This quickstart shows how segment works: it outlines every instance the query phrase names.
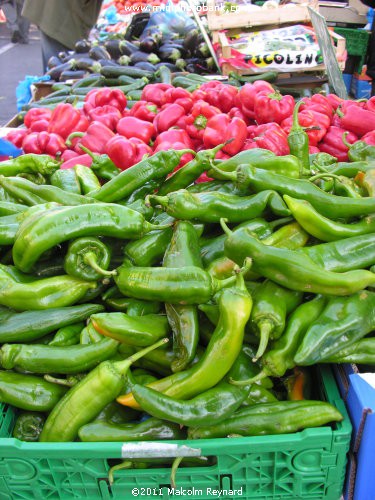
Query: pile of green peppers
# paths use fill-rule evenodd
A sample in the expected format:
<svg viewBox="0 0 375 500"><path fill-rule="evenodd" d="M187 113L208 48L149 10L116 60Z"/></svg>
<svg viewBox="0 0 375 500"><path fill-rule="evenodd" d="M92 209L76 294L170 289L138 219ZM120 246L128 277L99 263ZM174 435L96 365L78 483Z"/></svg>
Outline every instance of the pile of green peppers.
<svg viewBox="0 0 375 500"><path fill-rule="evenodd" d="M286 433L339 421L344 418L332 404L319 400L312 381L318 363L374 363L375 286L375 200L371 186L375 165L368 160L342 164L324 154L312 156L307 167L296 154L280 158L262 148L244 151L226 161L215 161L213 151L200 151L191 162L176 171L184 151L161 151L126 170L118 170L103 157L100 172L89 168L59 169L60 163L42 155L26 155L0 164L0 401L19 409L13 435L21 440L49 442L88 441L133 441L214 438ZM213 180L202 183L193 182L206 170Z"/></svg>

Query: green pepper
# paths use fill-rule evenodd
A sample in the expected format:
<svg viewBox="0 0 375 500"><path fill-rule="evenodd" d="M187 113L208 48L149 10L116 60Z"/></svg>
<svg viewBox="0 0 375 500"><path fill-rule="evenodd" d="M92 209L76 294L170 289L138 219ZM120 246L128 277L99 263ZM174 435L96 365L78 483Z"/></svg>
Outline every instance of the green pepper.
<svg viewBox="0 0 375 500"><path fill-rule="evenodd" d="M354 177L361 172L365 172L375 169L375 161L359 161L357 162L338 162L335 168L329 169L329 173L349 177Z"/></svg>
<svg viewBox="0 0 375 500"><path fill-rule="evenodd" d="M304 200L297 200L284 194L284 199L296 220L308 233L322 241L332 241L353 236L375 232L375 215L370 215L361 219L359 222L346 224L331 220L321 214L308 202Z"/></svg>
<svg viewBox="0 0 375 500"><path fill-rule="evenodd" d="M362 269L367 268L375 264L375 234L371 233L366 235L355 236L327 243L301 248L300 251L307 256L318 265L323 268L330 271L343 272L355 269Z"/></svg>
<svg viewBox="0 0 375 500"><path fill-rule="evenodd" d="M19 177L0 177L0 183L4 188L8 192L26 204L32 205L49 202L55 202L63 205L72 206L86 204L91 204L97 202L93 198L66 191L58 187L50 185L38 185L26 179Z"/></svg>
<svg viewBox="0 0 375 500"><path fill-rule="evenodd" d="M324 363L340 363L363 364L375 364L375 340L374 336L369 338L363 338L352 344L350 346L344 347L340 350L326 358L324 358L319 362Z"/></svg>
<svg viewBox="0 0 375 500"><path fill-rule="evenodd" d="M120 297L115 297L103 298L106 305L110 308L120 312L125 312L129 316L142 316L146 314L156 314L160 312L161 307L161 303L157 302L145 301L138 299L134 299L122 296Z"/></svg>
<svg viewBox="0 0 375 500"><path fill-rule="evenodd" d="M199 328L198 313L196 305L185 305L166 303L165 308L168 320L173 332L173 349L175 355L171 365L172 371L177 372L185 369L190 362L194 359L199 339ZM202 268L202 262L199 245L199 236L194 226L188 221L176 221L174 225L172 238L168 247L164 255L163 266L169 268L177 268L187 266L194 266Z"/></svg>
<svg viewBox="0 0 375 500"><path fill-rule="evenodd" d="M214 180L193 184L186 188L188 192L195 193L214 191L217 192L223 192L227 193L236 194L237 190L234 184L230 182L226 181Z"/></svg>
<svg viewBox="0 0 375 500"><path fill-rule="evenodd" d="M169 397L155 390L136 383L131 384L131 389L135 399L142 409L152 416L188 426L193 425L205 426L221 422L227 418L238 409L246 398L248 391L236 387L226 382L222 381L214 387L203 392L194 398L189 400L182 400Z"/></svg>
<svg viewBox="0 0 375 500"><path fill-rule="evenodd" d="M338 159L336 157L324 152L318 152L320 153L311 154L309 155L309 159L310 167L315 167L316 169L324 171L329 170L336 167L338 163Z"/></svg>
<svg viewBox="0 0 375 500"><path fill-rule="evenodd" d="M252 236L245 230L231 232L222 221L223 228L228 235L225 245L225 254L236 263L240 262L249 257L253 260L252 270L261 275L274 281L278 284L292 290L333 295L349 295L374 284L375 280L375 274L366 270L354 270L343 273L328 271L318 265L302 252L267 246Z"/></svg>
<svg viewBox="0 0 375 500"><path fill-rule="evenodd" d="M241 349L245 327L250 315L252 306L252 300L245 286L242 274L238 273L236 278L237 282L235 286L223 290L219 297L220 318L210 341L202 357L197 363L187 370L175 373L170 376L150 384L150 387L171 397L179 399L189 399L215 386L230 370ZM127 406L138 407L131 393L117 398L118 402Z"/></svg>
<svg viewBox="0 0 375 500"><path fill-rule="evenodd" d="M78 344L80 338L80 334L85 325L84 322L77 322L58 329L55 335L52 340L47 345L53 346L64 347L66 346Z"/></svg>
<svg viewBox="0 0 375 500"><path fill-rule="evenodd" d="M276 173L287 176L291 178L299 178L301 169L300 161L296 156L290 155L278 156L271 151L260 148L256 148L252 149L246 150L240 152L231 158L220 162L215 162L216 166L223 172L234 172L239 165L244 164L249 164L256 168L264 169L272 173ZM215 176L212 168L206 173L210 177L214 177L218 179L225 179L226 177L220 177L216 169L215 172Z"/></svg>
<svg viewBox="0 0 375 500"><path fill-rule="evenodd" d="M155 418L150 418L140 423L116 424L100 420L96 420L80 427L78 434L81 441L86 442L121 442L142 441L167 440L185 439L187 433L176 424Z"/></svg>
<svg viewBox="0 0 375 500"><path fill-rule="evenodd" d="M155 373L161 376L167 376L171 374L171 363L173 359L174 354L172 348L167 345L149 353L135 362L134 366L148 370L150 370ZM120 344L118 348L118 353L124 357L127 357L135 353L138 349L132 346L124 344Z"/></svg>
<svg viewBox="0 0 375 500"><path fill-rule="evenodd" d="M75 374L84 372L90 370L116 353L118 344L115 340L102 338L99 342L88 344L81 344L66 346L15 344L3 344L0 353L0 362L2 367L6 369L21 369L33 373L40 373Z"/></svg>
<svg viewBox="0 0 375 500"><path fill-rule="evenodd" d="M100 189L101 184L98 178L94 172L91 168L83 165L76 164L73 169L77 177L81 192L86 195L95 190Z"/></svg>
<svg viewBox="0 0 375 500"><path fill-rule="evenodd" d="M253 361L255 361L263 355L268 345L269 339L278 339L282 334L285 328L287 315L293 311L301 302L303 297L302 293L286 289L269 280L265 280L257 289L253 297L253 306L250 318L249 326L251 331L260 338L258 349Z"/></svg>
<svg viewBox="0 0 375 500"><path fill-rule="evenodd" d="M25 342L41 338L46 335L62 327L76 323L76 322L85 320L92 314L103 311L103 306L99 304L91 304L87 304L47 309L39 311L27 311L19 313L12 312L8 313L7 317L3 317L0 326L0 343L9 342Z"/></svg>
<svg viewBox="0 0 375 500"><path fill-rule="evenodd" d="M0 201L0 215L1 217L5 216L12 215L22 212L23 212L29 207L26 205L20 204L7 201Z"/></svg>
<svg viewBox="0 0 375 500"><path fill-rule="evenodd" d="M137 317L131 316L121 312L113 312L109 313L101 313L92 315L90 319L92 324L96 331L105 336L126 344L134 346L142 347L151 345L161 338L168 336L170 329L166 316L154 314L145 315Z"/></svg>
<svg viewBox="0 0 375 500"><path fill-rule="evenodd" d="M302 100L295 104L293 112L293 119L292 126L288 135L287 141L290 149L290 153L296 157L300 160L301 169L299 177L303 177L303 170L310 171L309 144L309 138L303 127L299 123L298 114L300 106L305 103Z"/></svg>
<svg viewBox="0 0 375 500"><path fill-rule="evenodd" d="M165 196L151 195L147 197L152 206L161 205L169 215L178 219L188 220L195 219L201 222L218 223L224 216L229 222L236 223L244 222L260 216L264 213L266 209L270 209L274 214L281 216L287 216L291 214L280 197L275 191L265 190L255 195L243 197L225 193L211 192L193 193L182 189Z"/></svg>
<svg viewBox="0 0 375 500"><path fill-rule="evenodd" d="M162 339L157 343L138 352L127 359L119 362L103 361L82 380L72 388L68 392L56 405L48 416L39 441L46 442L54 441L65 442L76 439L79 429L93 420L105 406L111 402L120 394L126 373L133 362L152 350L164 344L166 339Z"/></svg>
<svg viewBox="0 0 375 500"><path fill-rule="evenodd" d="M26 375L13 372L0 370L0 402L8 404L20 409L30 411L41 411L39 412L51 411L66 392L66 388L46 381L42 377L31 375Z"/></svg>
<svg viewBox="0 0 375 500"><path fill-rule="evenodd" d="M371 196L372 198L375 194L375 166L373 169L367 170L364 174L363 172L359 172L354 179L357 184L366 191L366 196Z"/></svg>
<svg viewBox="0 0 375 500"><path fill-rule="evenodd" d="M36 173L50 175L54 172L59 169L61 162L60 160L54 160L50 155L34 154L30 153L28 154L24 154L14 158L0 162L0 175L9 176L16 176L23 173Z"/></svg>
<svg viewBox="0 0 375 500"><path fill-rule="evenodd" d="M70 193L74 193L80 195L82 194L81 188L79 183L78 178L74 169L68 168L70 169L63 169L57 170L54 174L50 176L50 184L61 189Z"/></svg>
<svg viewBox="0 0 375 500"><path fill-rule="evenodd" d="M95 154L90 150L84 146L80 144L80 149L91 157L93 161L90 167L100 179L106 180L110 180L116 177L121 171L112 161L106 154L100 154L102 155Z"/></svg>
<svg viewBox="0 0 375 500"><path fill-rule="evenodd" d="M294 361L296 365L304 366L314 364L322 359L330 357L343 348L349 346L371 332L375 326L375 318L373 313L375 305L375 293L366 291L361 291L347 297L334 297L329 299L327 304L318 319L311 324L303 338L297 351L294 357Z"/></svg>
<svg viewBox="0 0 375 500"><path fill-rule="evenodd" d="M64 261L64 269L67 274L74 277L85 280L97 280L104 276L112 276L115 272L107 270L111 260L111 251L109 247L98 238L92 237L83 237L70 241Z"/></svg>
<svg viewBox="0 0 375 500"><path fill-rule="evenodd" d="M101 420L112 423L117 424L125 423L131 421L136 420L140 414L132 409L126 408L119 404L115 400L106 406L96 417L95 421Z"/></svg>
<svg viewBox="0 0 375 500"><path fill-rule="evenodd" d="M229 435L252 436L292 433L302 429L325 425L326 423L341 421L343 417L336 407L327 402L307 400L300 401L286 401L271 403L260 404L251 406L237 410L234 414L222 423L208 427L193 427L188 429L188 439L222 438Z"/></svg>
<svg viewBox="0 0 375 500"><path fill-rule="evenodd" d="M135 211L123 206L114 204L98 203L94 205L86 205L56 208L52 210L48 210L30 222L26 217L20 228L13 249L13 259L15 264L21 271L30 272L34 265L43 253L62 242L83 236L106 236L127 239L139 238L143 234L157 227L146 221L142 215Z"/></svg>
<svg viewBox="0 0 375 500"><path fill-rule="evenodd" d="M74 304L83 297L88 290L96 287L96 283L91 281L86 281L65 275L39 279L28 283L19 283L12 279L10 275L0 269L0 288L1 292L0 299L0 304L14 309L18 311L35 310L39 310L69 306Z"/></svg>
<svg viewBox="0 0 375 500"><path fill-rule="evenodd" d="M357 199L333 195L325 192L314 184L307 180L301 179L292 179L285 176L264 170L259 169L246 165L240 165L235 173L220 173L230 180L236 180L239 185L254 192L266 190L274 190L283 195L287 195L294 198L309 201L318 212L327 217L332 219L336 219L368 215L375 212L375 198L361 198Z"/></svg>
<svg viewBox="0 0 375 500"><path fill-rule="evenodd" d="M115 202L128 196L136 189L152 179L163 179L177 167L182 156L187 153L196 153L187 149L176 151L172 150L166 151L161 151L151 156L144 159L135 165L128 169L123 171L114 178L110 180L99 189L91 193L91 196L98 200L105 202Z"/></svg>
<svg viewBox="0 0 375 500"><path fill-rule="evenodd" d="M39 440L39 437L45 422L45 417L42 413L28 411L30 412L21 412L17 417L14 426L12 434L14 438L24 441L29 442L35 442Z"/></svg>
<svg viewBox="0 0 375 500"><path fill-rule="evenodd" d="M348 134L348 132L344 132L342 140L345 145L349 148L348 152L348 156L349 160L353 162L360 161L367 161L375 159L375 146L368 144L363 141L358 141L353 144L347 142L346 137Z"/></svg>

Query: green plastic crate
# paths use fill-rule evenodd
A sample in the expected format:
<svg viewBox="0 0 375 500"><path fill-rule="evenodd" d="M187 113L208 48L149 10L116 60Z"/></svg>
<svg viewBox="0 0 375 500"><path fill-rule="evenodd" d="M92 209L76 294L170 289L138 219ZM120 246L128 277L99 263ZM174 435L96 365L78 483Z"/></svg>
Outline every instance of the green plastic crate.
<svg viewBox="0 0 375 500"><path fill-rule="evenodd" d="M357 71L361 72L361 69L365 62L370 35L368 31L362 29L358 29L344 28L335 27L334 30L336 33L344 37L346 41L346 48L348 55L352 56L356 56L360 57L357 68Z"/></svg>
<svg viewBox="0 0 375 500"><path fill-rule="evenodd" d="M255 437L143 443L28 443L5 437L0 438L0 500L63 499L142 499L188 497L198 500L211 500L220 496L214 490L238 490L233 494L221 494L220 499L263 500L313 500L323 499L340 500L345 476L347 454L351 435L350 421L329 366L323 366L318 372L320 397L334 404L344 416L344 420L336 425L309 429L293 434ZM147 452L156 456L216 456L216 464L206 467L179 468L176 477L176 492L170 489L170 469L119 470L111 487L108 481L108 471L115 459L128 458L133 452L133 456L144 457ZM9 407L3 411L0 431L2 436L10 436L15 416L14 410Z"/></svg>

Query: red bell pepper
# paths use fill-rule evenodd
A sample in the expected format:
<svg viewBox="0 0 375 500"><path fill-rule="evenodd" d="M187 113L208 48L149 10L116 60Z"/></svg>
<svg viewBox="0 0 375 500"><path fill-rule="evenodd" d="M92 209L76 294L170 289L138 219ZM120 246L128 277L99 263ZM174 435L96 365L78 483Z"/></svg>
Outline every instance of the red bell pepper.
<svg viewBox="0 0 375 500"><path fill-rule="evenodd" d="M277 92L267 94L260 91L255 97L254 104L254 109L255 119L258 124L272 123L273 122L280 124L284 119L293 114L294 104L295 104L293 96L285 95L284 96Z"/></svg>
<svg viewBox="0 0 375 500"><path fill-rule="evenodd" d="M236 87L218 82L213 81L205 83L201 86L201 90L206 93L204 100L213 106L217 107L224 113L228 113L235 105L235 101L238 94L238 89Z"/></svg>
<svg viewBox="0 0 375 500"><path fill-rule="evenodd" d="M30 108L25 115L23 120L24 124L27 128L31 128L33 124L37 123L37 122L41 121L49 123L52 114L52 110L48 108Z"/></svg>
<svg viewBox="0 0 375 500"><path fill-rule="evenodd" d="M280 156L289 154L290 152L287 137L287 133L276 123L269 123L256 126L250 126L247 128L248 132L248 137L256 143L257 147L269 150Z"/></svg>
<svg viewBox="0 0 375 500"><path fill-rule="evenodd" d="M153 154L153 151L151 147L140 139L135 137L128 139L135 145L136 149L135 159L135 163L137 163L142 160L145 155L149 156Z"/></svg>
<svg viewBox="0 0 375 500"><path fill-rule="evenodd" d="M120 135L116 135L111 139L108 142L105 149L105 152L115 165L122 170L125 170L130 167L136 163L136 152L137 154L136 146L133 142L126 138Z"/></svg>
<svg viewBox="0 0 375 500"><path fill-rule="evenodd" d="M362 137L361 140L362 141L367 143L367 144L375 146L375 130L371 132L369 132Z"/></svg>
<svg viewBox="0 0 375 500"><path fill-rule="evenodd" d="M303 98L304 105L303 103L300 108L301 111L307 109L311 111L315 111L326 115L331 121L334 113L334 109L327 97L321 94L313 94L311 98Z"/></svg>
<svg viewBox="0 0 375 500"><path fill-rule="evenodd" d="M111 105L105 105L100 107L96 107L89 111L88 114L92 122L93 121L99 121L105 125L113 131L116 130L117 124L122 117L122 115L119 109Z"/></svg>
<svg viewBox="0 0 375 500"><path fill-rule="evenodd" d="M158 83L156 84L149 84L144 87L141 96L141 100L151 102L155 104L160 107L164 105L167 102L165 92L169 89L174 88L172 85L163 83Z"/></svg>
<svg viewBox="0 0 375 500"><path fill-rule="evenodd" d="M364 108L370 111L375 112L375 96L373 96L365 102L365 104Z"/></svg>
<svg viewBox="0 0 375 500"><path fill-rule="evenodd" d="M116 131L121 135L127 138L135 137L142 140L144 143L148 144L155 135L155 129L153 124L149 122L141 120L138 118L131 116L126 116L128 117L121 118L117 124Z"/></svg>
<svg viewBox="0 0 375 500"><path fill-rule="evenodd" d="M145 121L152 122L160 109L153 103L145 101L137 101L129 111L129 115L140 119Z"/></svg>
<svg viewBox="0 0 375 500"><path fill-rule="evenodd" d="M324 114L311 111L308 108L298 113L298 121L300 125L304 128L309 138L309 144L315 146L322 140L326 133L330 125L330 119ZM282 121L281 126L286 133L288 135L292 127L293 121L293 117L289 117Z"/></svg>
<svg viewBox="0 0 375 500"><path fill-rule="evenodd" d="M317 146L309 145L309 154L315 154L320 152L321 151Z"/></svg>
<svg viewBox="0 0 375 500"><path fill-rule="evenodd" d="M81 152L80 147L80 143L91 151L95 153L101 154L105 152L106 145L111 138L115 136L114 132L103 124L102 122L93 121L89 126L86 132L75 132L70 135L65 143L69 146L73 145L75 151ZM74 139L79 138L77 141Z"/></svg>
<svg viewBox="0 0 375 500"><path fill-rule="evenodd" d="M82 115L80 111L68 103L59 103L54 109L50 118L48 132L53 133L59 134L64 140L73 132L77 130L77 126L80 121Z"/></svg>
<svg viewBox="0 0 375 500"><path fill-rule="evenodd" d="M193 105L193 100L190 92L185 89L178 87L174 87L166 90L165 95L166 103L174 103L179 105L183 107L186 113L190 111Z"/></svg>
<svg viewBox="0 0 375 500"><path fill-rule="evenodd" d="M371 111L355 106L349 106L344 110L339 108L336 112L340 119L340 124L342 128L349 131L354 133L359 137L361 137L369 132L373 131L375 128L375 113Z"/></svg>
<svg viewBox="0 0 375 500"><path fill-rule="evenodd" d="M18 129L11 130L8 132L5 138L10 142L16 146L18 148L22 148L22 143L24 139L28 134L28 132L26 129L16 128Z"/></svg>
<svg viewBox="0 0 375 500"><path fill-rule="evenodd" d="M338 107L344 100L335 94L327 94L327 99L331 105L334 110L336 110Z"/></svg>
<svg viewBox="0 0 375 500"><path fill-rule="evenodd" d="M156 116L154 120L153 124L156 130L159 134L170 129L171 127L176 126L178 122L182 117L186 115L185 109L178 104L167 104L163 106L160 111Z"/></svg>
<svg viewBox="0 0 375 500"><path fill-rule="evenodd" d="M214 116L208 120L203 136L203 141L206 148L209 149L228 141L233 140L223 147L223 151L233 156L241 150L247 137L247 130L246 123L239 118L230 118L227 114L221 113Z"/></svg>
<svg viewBox="0 0 375 500"><path fill-rule="evenodd" d="M343 135L346 131L346 130L335 126L331 126L328 130L322 141L317 145L320 151L328 153L338 158L338 161L348 161L348 147L344 144L343 139ZM358 138L354 133L349 132L346 137L346 141L351 144L352 144L358 140Z"/></svg>
<svg viewBox="0 0 375 500"><path fill-rule="evenodd" d="M263 92L268 94L273 92L274 90L270 83L262 80L258 80L253 83L247 83L241 87L235 102L236 106L240 107L245 116L251 119L255 118L254 110L255 100L256 95L260 92Z"/></svg>
<svg viewBox="0 0 375 500"><path fill-rule="evenodd" d="M83 110L84 108L84 112L88 114L90 110L96 107L101 107L106 105L110 105L118 109L122 113L127 105L127 99L124 93L120 89L107 87L104 87L99 89L94 89L86 95Z"/></svg>
<svg viewBox="0 0 375 500"><path fill-rule="evenodd" d="M64 153L71 150L68 150L63 153L62 158L63 162L60 167L62 169L66 169L73 168L78 164L90 167L93 161L93 159L90 155L86 154L78 155L77 153L75 156L68 158L69 157L64 157Z"/></svg>
<svg viewBox="0 0 375 500"><path fill-rule="evenodd" d="M66 146L63 138L57 134L44 131L40 132L32 132L25 137L22 143L22 148L25 153L43 154L47 154L53 157L56 157L56 155L60 155L66 150L67 146Z"/></svg>
<svg viewBox="0 0 375 500"><path fill-rule="evenodd" d="M204 101L198 99L194 104L189 115L186 117L185 122L184 128L191 138L198 140L201 142L203 141L203 136L205 128L209 119L214 116L220 113L220 110Z"/></svg>
<svg viewBox="0 0 375 500"><path fill-rule="evenodd" d="M177 143L181 143L185 145L185 149L194 149L193 143L191 139L185 130L179 129L171 129L161 133L157 137L154 143L154 151L161 143L165 144L169 143L170 147L166 149L171 149L171 145Z"/></svg>

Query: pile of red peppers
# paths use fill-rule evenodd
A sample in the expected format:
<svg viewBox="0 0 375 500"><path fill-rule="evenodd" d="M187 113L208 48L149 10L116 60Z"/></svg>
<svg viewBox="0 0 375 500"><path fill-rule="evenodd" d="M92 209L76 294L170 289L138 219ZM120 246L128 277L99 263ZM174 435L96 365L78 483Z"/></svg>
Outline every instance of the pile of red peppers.
<svg viewBox="0 0 375 500"><path fill-rule="evenodd" d="M93 89L87 94L83 107L79 110L71 104L61 103L53 110L38 107L30 109L24 117L24 127L10 132L6 138L26 153L48 154L62 159L62 168L68 168L78 163L90 166L93 160L89 152L107 155L119 169L126 169L137 163L145 156L163 150L193 149L198 151L226 143L225 147L216 154L218 158L228 158L245 149L262 148L270 150L279 155L290 154L287 137L292 125L292 117L295 101L292 96L279 94L268 82L261 80L246 84L239 88L213 80L203 84L192 92L165 83L149 84L142 91L141 99L131 109L127 109L127 98L120 89L112 88ZM308 98L304 98L298 114L300 124L308 134L310 153L326 152L345 162L348 158L348 146L360 140L375 146L375 96L366 101L343 100L333 94L326 95L315 94ZM179 167L191 160L192 154L184 154Z"/></svg>

